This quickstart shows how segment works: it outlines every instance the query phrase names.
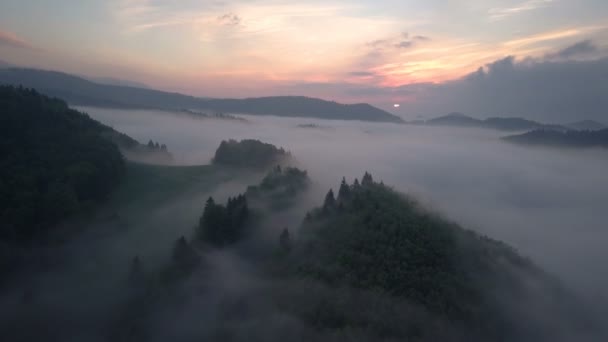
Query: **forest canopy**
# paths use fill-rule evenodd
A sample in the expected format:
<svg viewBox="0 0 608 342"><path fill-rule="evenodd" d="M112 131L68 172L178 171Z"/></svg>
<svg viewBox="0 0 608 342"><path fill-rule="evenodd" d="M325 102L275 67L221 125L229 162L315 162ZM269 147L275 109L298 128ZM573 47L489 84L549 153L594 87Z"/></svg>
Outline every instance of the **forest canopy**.
<svg viewBox="0 0 608 342"><path fill-rule="evenodd" d="M85 114L69 108L65 102L42 95L35 90L4 86L0 88L0 154L0 231L0 237L4 240L28 240L38 235L67 217L96 202L103 200L120 181L125 171L125 164L119 149L111 140L115 139L130 144L133 140L92 119Z"/></svg>

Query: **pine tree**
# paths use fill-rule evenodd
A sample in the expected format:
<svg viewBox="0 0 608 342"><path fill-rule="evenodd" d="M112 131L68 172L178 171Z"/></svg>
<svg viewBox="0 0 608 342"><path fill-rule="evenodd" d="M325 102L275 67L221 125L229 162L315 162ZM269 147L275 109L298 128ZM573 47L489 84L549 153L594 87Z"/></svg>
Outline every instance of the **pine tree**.
<svg viewBox="0 0 608 342"><path fill-rule="evenodd" d="M344 177L343 178L339 189L338 198L341 201L348 200L350 197L350 188L346 181Z"/></svg>
<svg viewBox="0 0 608 342"><path fill-rule="evenodd" d="M330 189L325 198L323 208L325 210L334 209L336 206L336 200L332 189Z"/></svg>
<svg viewBox="0 0 608 342"><path fill-rule="evenodd" d="M373 184L373 179L371 175L367 172L365 172L364 176L363 176L361 184L364 186L371 185Z"/></svg>

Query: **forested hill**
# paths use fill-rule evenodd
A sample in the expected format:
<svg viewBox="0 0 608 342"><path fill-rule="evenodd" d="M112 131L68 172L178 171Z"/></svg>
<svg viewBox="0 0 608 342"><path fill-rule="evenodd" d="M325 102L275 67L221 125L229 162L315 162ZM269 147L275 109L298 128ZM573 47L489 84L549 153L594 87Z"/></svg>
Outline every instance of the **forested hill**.
<svg viewBox="0 0 608 342"><path fill-rule="evenodd" d="M300 96L278 96L274 97L270 97L239 99L212 99L204 101L203 106L208 109L223 112L230 112L251 114L258 115L268 115L298 117L310 117L324 119L347 120L377 121L386 122L403 122L400 118L387 112L365 103L355 104L341 104L336 102Z"/></svg>
<svg viewBox="0 0 608 342"><path fill-rule="evenodd" d="M287 96L238 99L211 99L194 97L181 94L134 87L102 84L92 82L76 76L58 72L29 69L9 68L0 70L0 84L21 85L34 88L47 95L61 98L71 104L78 105L117 108L183 110L183 109L210 110L220 112L230 112L257 115L267 115L301 117L311 117L325 119L375 121L384 122L402 122L400 118L387 112L367 104L344 104L312 98L297 96Z"/></svg>
<svg viewBox="0 0 608 342"><path fill-rule="evenodd" d="M507 141L515 143L530 145L539 145L561 147L583 148L598 147L608 148L608 129L601 129L603 130L589 131L569 131L563 132L547 130L535 130L523 134L510 136L503 138Z"/></svg>
<svg viewBox="0 0 608 342"><path fill-rule="evenodd" d="M87 115L71 109L61 100L48 98L34 90L0 86L0 241L26 241L44 234L57 223L69 216L105 198L120 181L125 171L124 161L117 145L113 142L129 145L137 142L88 117Z"/></svg>

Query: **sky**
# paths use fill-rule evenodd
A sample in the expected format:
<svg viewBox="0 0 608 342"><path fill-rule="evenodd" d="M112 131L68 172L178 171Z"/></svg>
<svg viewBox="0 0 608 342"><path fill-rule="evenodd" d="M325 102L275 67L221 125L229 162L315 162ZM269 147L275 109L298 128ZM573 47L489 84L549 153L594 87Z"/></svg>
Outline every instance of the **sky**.
<svg viewBox="0 0 608 342"><path fill-rule="evenodd" d="M293 94L314 96L345 102L367 102L385 104L415 101L412 91L426 85L439 85L466 77L480 68L510 56L514 56L514 61L581 60L597 59L608 55L608 2L604 0L322 0L297 1L275 0L104 0L75 1L71 0L3 0L0 4L0 60L9 64L57 70L93 77L107 77L141 82L155 88L211 97L238 97Z"/></svg>

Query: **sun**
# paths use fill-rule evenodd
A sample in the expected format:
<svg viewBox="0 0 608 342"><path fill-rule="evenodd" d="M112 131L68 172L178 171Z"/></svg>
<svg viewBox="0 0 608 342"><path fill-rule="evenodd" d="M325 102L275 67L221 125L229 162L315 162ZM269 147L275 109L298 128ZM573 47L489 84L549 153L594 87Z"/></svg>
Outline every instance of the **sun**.
<svg viewBox="0 0 608 342"><path fill-rule="evenodd" d="M400 106L400 104L394 104L394 106L393 104L394 108L399 108Z"/></svg>

